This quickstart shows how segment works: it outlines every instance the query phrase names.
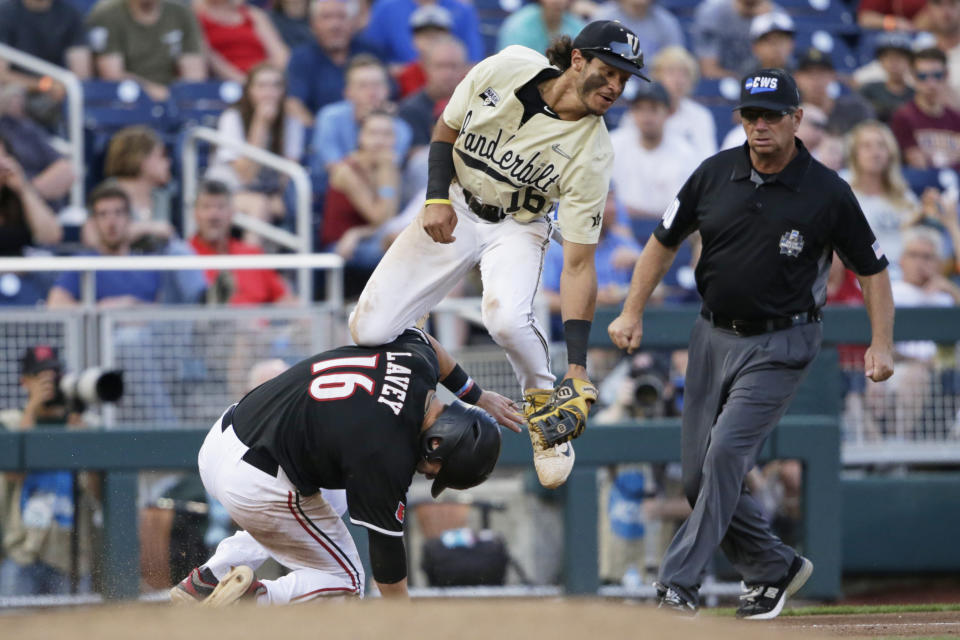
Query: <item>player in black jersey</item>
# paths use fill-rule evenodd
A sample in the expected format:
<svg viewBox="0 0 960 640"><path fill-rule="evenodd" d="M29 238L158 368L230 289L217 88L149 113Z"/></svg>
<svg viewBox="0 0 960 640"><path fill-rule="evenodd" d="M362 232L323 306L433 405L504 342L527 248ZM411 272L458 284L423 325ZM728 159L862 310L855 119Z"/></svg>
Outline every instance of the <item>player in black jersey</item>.
<svg viewBox="0 0 960 640"><path fill-rule="evenodd" d="M331 596L363 596L365 578L356 548L342 518L337 499L344 489L351 522L368 529L371 565L377 585L383 595L407 595L406 557L403 539L406 493L416 471L434 480L431 494L435 497L445 488L465 489L482 483L493 470L501 448L498 422L518 433L524 424L515 404L499 394L479 389L435 339L418 330L407 330L391 343L375 347L343 347L312 356L256 388L224 413L210 431L199 453L199 470L206 489L221 502L242 530L221 542L212 558L170 591L173 602L219 606L247 597L264 604L284 604ZM254 580L253 571L270 556L291 571L277 580ZM438 380L474 407L441 404L434 393Z"/></svg>

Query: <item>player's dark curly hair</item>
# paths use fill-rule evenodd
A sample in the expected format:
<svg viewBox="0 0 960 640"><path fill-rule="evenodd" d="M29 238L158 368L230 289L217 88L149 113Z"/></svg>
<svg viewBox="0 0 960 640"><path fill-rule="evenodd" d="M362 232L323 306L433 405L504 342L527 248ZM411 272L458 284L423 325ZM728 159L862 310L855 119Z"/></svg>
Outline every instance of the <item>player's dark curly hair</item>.
<svg viewBox="0 0 960 640"><path fill-rule="evenodd" d="M552 41L545 54L551 64L563 71L567 70L571 65L572 50L574 49L572 39L567 35L562 35ZM594 57L590 52L582 52L585 59L588 61Z"/></svg>

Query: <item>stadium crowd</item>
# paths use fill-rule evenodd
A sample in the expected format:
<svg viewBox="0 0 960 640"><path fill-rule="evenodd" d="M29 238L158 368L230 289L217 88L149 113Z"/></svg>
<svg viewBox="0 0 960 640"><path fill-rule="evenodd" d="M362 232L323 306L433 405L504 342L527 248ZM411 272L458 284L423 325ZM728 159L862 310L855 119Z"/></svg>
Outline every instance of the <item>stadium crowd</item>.
<svg viewBox="0 0 960 640"><path fill-rule="evenodd" d="M859 6L840 0L541 0L517 5L490 0L0 0L0 42L71 71L85 84L85 166L75 167L57 140L66 132L64 85L0 59L0 256L69 255L254 255L284 250L269 239L232 223L239 213L293 232L293 189L287 177L226 148L210 149L201 157L203 180L194 203L182 202L179 153L185 128L197 123L308 167L313 189L311 247L345 258L347 295L355 297L400 228L419 210L426 184L427 149L433 124L472 63L517 43L542 51L554 36L576 34L589 19L618 19L637 34L653 83L634 80L606 117L617 156L597 254L598 304L620 305L639 252L689 174L716 150L744 144L744 135L733 110L742 75L762 67L783 67L795 75L805 112L800 137L816 158L848 180L892 267L896 303L901 306L960 305L960 215L960 0L860 0ZM96 306L107 310L154 304L292 304L296 289L283 273L264 271L97 272ZM654 370L668 385L658 406L642 406L641 415L672 415L681 407L684 358L677 352L622 364L604 395L610 420L639 415L633 383ZM78 274L0 273L0 306L68 308L82 301ZM929 387L938 349L931 343L909 343L896 348L907 367L888 390L900 433L916 419L918 390ZM656 296L661 304L697 301L692 275L698 250L695 236L687 242ZM828 289L833 304L863 304L853 276L836 258ZM547 253L542 285L552 311L557 313L561 248L554 243ZM89 197L84 216L67 205L76 180L83 180ZM3 554L22 563L44 561L38 549L16 556L23 543L10 543ZM848 381L854 396L865 394L861 376ZM35 370L27 369L23 379L33 395ZM63 589L62 576L43 577ZM57 478L41 479L62 493ZM26 418L9 428L32 428Z"/></svg>

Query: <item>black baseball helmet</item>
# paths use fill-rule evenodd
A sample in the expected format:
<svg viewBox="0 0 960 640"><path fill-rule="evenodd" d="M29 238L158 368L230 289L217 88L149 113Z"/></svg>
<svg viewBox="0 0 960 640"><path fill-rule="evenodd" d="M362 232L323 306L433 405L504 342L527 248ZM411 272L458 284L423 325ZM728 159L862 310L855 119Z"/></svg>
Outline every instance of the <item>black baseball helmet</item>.
<svg viewBox="0 0 960 640"><path fill-rule="evenodd" d="M490 415L481 409L455 402L446 407L431 426L421 433L420 442L423 458L430 462L442 462L442 466L431 487L431 494L435 499L446 487L461 490L477 486L487 478L495 467L500 452L501 438L499 425ZM439 447L431 448L432 439L440 439Z"/></svg>

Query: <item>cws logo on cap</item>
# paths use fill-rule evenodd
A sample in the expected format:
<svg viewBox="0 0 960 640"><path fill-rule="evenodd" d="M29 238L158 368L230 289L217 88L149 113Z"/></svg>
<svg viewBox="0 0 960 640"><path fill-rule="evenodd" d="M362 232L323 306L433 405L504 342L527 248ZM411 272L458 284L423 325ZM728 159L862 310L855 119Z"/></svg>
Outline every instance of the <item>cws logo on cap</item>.
<svg viewBox="0 0 960 640"><path fill-rule="evenodd" d="M757 70L743 77L741 84L740 102L734 109L751 108L757 108L769 110L786 111L795 110L799 105L799 92L793 78L784 69L767 68Z"/></svg>
<svg viewBox="0 0 960 640"><path fill-rule="evenodd" d="M775 92L777 89L779 79L775 77L763 76L756 76L746 79L744 87L751 95L760 93Z"/></svg>

